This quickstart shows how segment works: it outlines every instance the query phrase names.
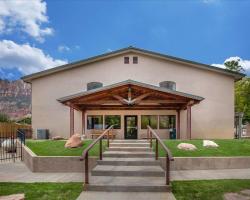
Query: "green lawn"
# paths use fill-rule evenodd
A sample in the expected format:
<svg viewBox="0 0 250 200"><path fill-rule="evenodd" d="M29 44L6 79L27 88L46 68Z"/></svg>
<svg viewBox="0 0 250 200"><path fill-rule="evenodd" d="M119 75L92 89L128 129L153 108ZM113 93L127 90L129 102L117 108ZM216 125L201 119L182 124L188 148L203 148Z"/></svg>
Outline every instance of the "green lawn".
<svg viewBox="0 0 250 200"><path fill-rule="evenodd" d="M165 143L172 153L174 157L200 157L205 156L203 157L214 156L250 156L250 140L246 139L239 139L241 140L231 139L233 140L227 139L229 140L213 140L220 146L217 148L204 148L202 145L202 140L166 140ZM79 148L68 149L63 147L66 141L40 140L27 140L26 144L34 153L40 156L80 156L85 148L93 141L89 140L84 141L84 145ZM195 151L190 151L178 150L177 145L182 142L193 143L198 149ZM90 156L99 156L99 144L98 142L90 152ZM160 147L159 152L159 156L164 157L165 153ZM103 148L106 148L106 141L103 141Z"/></svg>
<svg viewBox="0 0 250 200"><path fill-rule="evenodd" d="M172 184L173 188L173 192L177 200L223 200L223 195L224 193L233 192L238 192L245 189L250 189L250 180L206 180L202 181L173 181Z"/></svg>
<svg viewBox="0 0 250 200"><path fill-rule="evenodd" d="M220 146L217 148L206 148L202 146L203 140L169 140L165 141L166 146L170 149L174 157L200 157L205 156L203 157L214 156L250 156L250 140L248 139L239 139L241 140L235 139L227 139L223 140L212 140L215 142ZM195 151L190 151L178 150L177 145L182 142L185 142L194 144L197 148L197 150ZM160 148L159 151L159 155L161 156L165 156L165 152Z"/></svg>
<svg viewBox="0 0 250 200"><path fill-rule="evenodd" d="M74 200L78 197L82 190L82 183L0 183L0 196L3 195L8 195L20 193L24 193L25 195L25 200Z"/></svg>
<svg viewBox="0 0 250 200"><path fill-rule="evenodd" d="M65 148L64 146L66 142L65 140L28 140L27 139L26 144L36 155L41 156L79 156L82 154L83 150L89 146L92 141L93 140L85 140L83 146L78 148ZM97 143L90 151L89 155L92 156L98 156L99 154L99 143ZM106 141L103 141L103 149L107 148L106 147Z"/></svg>

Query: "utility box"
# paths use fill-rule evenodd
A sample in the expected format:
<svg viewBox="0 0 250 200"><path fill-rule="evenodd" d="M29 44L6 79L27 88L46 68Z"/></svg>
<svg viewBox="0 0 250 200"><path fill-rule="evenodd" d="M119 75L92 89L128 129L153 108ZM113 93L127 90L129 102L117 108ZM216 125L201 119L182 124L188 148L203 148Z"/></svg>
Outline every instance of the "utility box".
<svg viewBox="0 0 250 200"><path fill-rule="evenodd" d="M37 139L49 139L49 130L47 129L37 129Z"/></svg>
<svg viewBox="0 0 250 200"><path fill-rule="evenodd" d="M176 129L171 129L170 132L170 137L168 138L172 139L176 139Z"/></svg>

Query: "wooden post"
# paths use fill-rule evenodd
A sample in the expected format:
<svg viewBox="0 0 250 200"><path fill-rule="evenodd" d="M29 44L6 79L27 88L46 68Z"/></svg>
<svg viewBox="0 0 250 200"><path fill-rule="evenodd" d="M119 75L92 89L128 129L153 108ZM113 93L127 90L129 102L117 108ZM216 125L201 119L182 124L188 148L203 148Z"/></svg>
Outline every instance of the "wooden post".
<svg viewBox="0 0 250 200"><path fill-rule="evenodd" d="M177 139L180 139L180 110L177 110Z"/></svg>
<svg viewBox="0 0 250 200"><path fill-rule="evenodd" d="M82 135L85 135L85 110L83 110L82 113Z"/></svg>
<svg viewBox="0 0 250 200"><path fill-rule="evenodd" d="M187 106L187 138L190 139L192 138L191 133L191 106L189 103Z"/></svg>
<svg viewBox="0 0 250 200"><path fill-rule="evenodd" d="M74 108L70 107L70 135L71 137L74 133Z"/></svg>

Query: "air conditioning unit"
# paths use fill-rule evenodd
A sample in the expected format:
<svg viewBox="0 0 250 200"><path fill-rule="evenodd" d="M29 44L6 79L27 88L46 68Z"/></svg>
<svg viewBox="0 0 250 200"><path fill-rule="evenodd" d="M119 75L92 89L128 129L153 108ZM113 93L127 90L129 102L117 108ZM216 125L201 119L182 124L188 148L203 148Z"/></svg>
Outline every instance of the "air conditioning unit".
<svg viewBox="0 0 250 200"><path fill-rule="evenodd" d="M47 129L37 129L37 139L49 139L49 130Z"/></svg>

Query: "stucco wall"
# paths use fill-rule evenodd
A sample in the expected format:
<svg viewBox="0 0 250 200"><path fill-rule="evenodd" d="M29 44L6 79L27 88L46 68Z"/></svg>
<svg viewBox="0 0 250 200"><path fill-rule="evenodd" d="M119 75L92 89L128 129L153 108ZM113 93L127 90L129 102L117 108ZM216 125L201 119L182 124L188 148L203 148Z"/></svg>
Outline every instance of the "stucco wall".
<svg viewBox="0 0 250 200"><path fill-rule="evenodd" d="M192 107L192 138L233 138L234 108L234 81L232 77L209 71L200 69L194 67L186 66L176 63L150 57L143 55L138 55L139 59L139 64L123 64L123 56L130 56L132 60L133 54L124 54L124 55L111 58L66 71L61 72L44 77L36 79L32 81L32 125L35 130L38 128L48 128L52 135L61 135L65 137L69 137L69 108L59 103L56 99L86 90L86 83L93 81L99 81L106 85L108 85L130 79L158 86L161 81L167 80L176 82L176 90L201 96L205 98L201 103ZM181 111L181 137L186 139L186 111ZM75 132L81 133L81 113L75 111Z"/></svg>

